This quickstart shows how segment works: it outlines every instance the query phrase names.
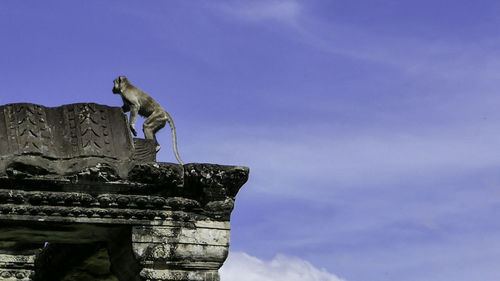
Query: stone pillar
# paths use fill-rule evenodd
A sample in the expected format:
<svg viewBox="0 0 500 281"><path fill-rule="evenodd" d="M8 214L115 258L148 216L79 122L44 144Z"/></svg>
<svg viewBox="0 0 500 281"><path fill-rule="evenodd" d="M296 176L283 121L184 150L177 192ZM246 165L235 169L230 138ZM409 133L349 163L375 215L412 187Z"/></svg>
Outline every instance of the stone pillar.
<svg viewBox="0 0 500 281"><path fill-rule="evenodd" d="M180 222L171 223L171 225L153 226L134 226L132 232L132 245L134 253L142 267L140 274L142 280L155 281L220 281L218 270L228 256L230 227L228 222L206 221L198 221L184 224Z"/></svg>

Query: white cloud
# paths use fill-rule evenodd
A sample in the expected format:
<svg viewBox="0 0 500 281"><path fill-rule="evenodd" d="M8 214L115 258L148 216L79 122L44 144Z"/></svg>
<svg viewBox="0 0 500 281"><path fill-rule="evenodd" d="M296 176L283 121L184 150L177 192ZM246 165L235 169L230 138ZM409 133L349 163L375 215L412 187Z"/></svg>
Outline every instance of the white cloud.
<svg viewBox="0 0 500 281"><path fill-rule="evenodd" d="M220 10L232 16L241 20L252 21L257 21L257 22L269 20L274 20L286 23L294 23L300 13L301 7L297 1L287 0L277 0L273 1L259 1L237 2L230 2L232 3L218 6Z"/></svg>
<svg viewBox="0 0 500 281"><path fill-rule="evenodd" d="M318 269L308 262L299 258L282 255L277 255L272 261L264 261L241 252L231 252L226 262L220 271L222 281L276 281L280 280L293 281L344 281L344 280L328 272L324 269Z"/></svg>

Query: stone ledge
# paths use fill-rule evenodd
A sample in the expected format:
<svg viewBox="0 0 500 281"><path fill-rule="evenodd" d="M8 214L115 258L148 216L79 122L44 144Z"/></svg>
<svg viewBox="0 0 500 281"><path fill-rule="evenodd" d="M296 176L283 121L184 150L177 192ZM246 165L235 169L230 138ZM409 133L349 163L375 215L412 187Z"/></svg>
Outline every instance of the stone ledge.
<svg viewBox="0 0 500 281"><path fill-rule="evenodd" d="M81 180L47 178L43 176L23 177L0 177L0 215L61 217L61 219L75 217L121 219L136 218L141 219L146 218L151 220L164 219L170 216L167 211L187 211L202 217L209 217L215 220L228 220L234 205L234 199L238 191L248 178L249 168L237 166L226 166L210 164L188 164L184 165L185 172L182 181L173 175L178 175L178 165L163 163L142 163L139 170L130 178L135 181L105 181L99 178ZM183 185L179 186L174 184L181 181ZM159 182L152 182L156 176Z"/></svg>
<svg viewBox="0 0 500 281"><path fill-rule="evenodd" d="M155 142L151 140L132 139L125 115L120 108L88 103L66 105L53 108L23 103L0 106L0 228L0 280L71 280L75 269L82 270L87 261L108 260L107 268L95 269L103 276L113 276L122 281L166 280L203 281L219 281L218 270L227 257L230 237L230 217L238 191L248 179L249 169L245 167L198 163L182 165L156 162Z"/></svg>

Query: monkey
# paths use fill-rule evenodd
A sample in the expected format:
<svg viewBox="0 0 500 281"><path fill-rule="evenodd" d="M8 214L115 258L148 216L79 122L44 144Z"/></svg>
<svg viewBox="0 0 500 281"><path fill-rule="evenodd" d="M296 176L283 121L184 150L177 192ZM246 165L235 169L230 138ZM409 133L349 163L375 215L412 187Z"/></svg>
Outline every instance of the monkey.
<svg viewBox="0 0 500 281"><path fill-rule="evenodd" d="M161 147L156 138L156 133L165 126L168 121L171 128L173 143L173 148L175 156L179 163L182 165L184 164L179 155L177 145L176 129L172 118L169 113L165 110L150 96L130 83L128 79L124 76L120 76L113 81L114 85L112 91L115 94L119 94L123 100L123 104L122 108L125 113L130 111L129 122L130 130L134 136L137 136L135 125L137 114L146 118L143 124L143 131L145 138L154 140L156 144L156 151L158 152Z"/></svg>

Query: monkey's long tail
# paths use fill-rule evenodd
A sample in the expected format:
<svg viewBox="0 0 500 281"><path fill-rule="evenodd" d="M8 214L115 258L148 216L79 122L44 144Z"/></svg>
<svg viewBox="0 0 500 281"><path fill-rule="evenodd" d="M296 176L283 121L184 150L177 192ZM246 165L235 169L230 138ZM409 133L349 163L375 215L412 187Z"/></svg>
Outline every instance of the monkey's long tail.
<svg viewBox="0 0 500 281"><path fill-rule="evenodd" d="M184 165L184 164L179 155L177 145L177 141L176 130L173 119L168 112L165 111L167 116L167 120L171 128L173 141L173 148L175 156L178 162L182 165Z"/></svg>

